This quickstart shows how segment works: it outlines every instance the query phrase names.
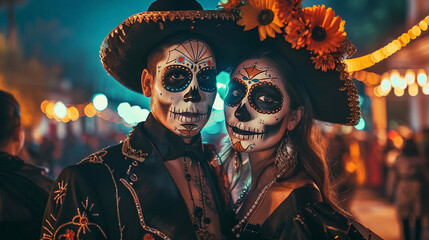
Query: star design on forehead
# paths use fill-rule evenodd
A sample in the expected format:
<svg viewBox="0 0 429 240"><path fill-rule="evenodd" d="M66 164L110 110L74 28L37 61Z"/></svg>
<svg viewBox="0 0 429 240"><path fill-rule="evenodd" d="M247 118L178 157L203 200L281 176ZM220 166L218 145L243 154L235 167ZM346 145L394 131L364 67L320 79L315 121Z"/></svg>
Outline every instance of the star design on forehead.
<svg viewBox="0 0 429 240"><path fill-rule="evenodd" d="M174 49L169 51L169 55L167 60L167 64L168 64L174 61L181 63L186 60L194 64L200 63L206 60L208 65L212 65L212 61L208 59L213 57L211 53L207 47L203 42L196 40L189 40L180 44ZM176 57L178 53L179 57Z"/></svg>
<svg viewBox="0 0 429 240"><path fill-rule="evenodd" d="M257 67L257 63L256 62L253 66L247 67L243 67L244 73L244 75L241 70L239 73L242 77L242 80L247 80L245 81L252 80L248 82L250 83L249 84L252 82L259 82L260 80L264 80L269 79L272 77L269 75L267 76L268 67L263 70L262 70ZM259 74L263 74L264 77L260 78L256 78L259 76L262 76Z"/></svg>

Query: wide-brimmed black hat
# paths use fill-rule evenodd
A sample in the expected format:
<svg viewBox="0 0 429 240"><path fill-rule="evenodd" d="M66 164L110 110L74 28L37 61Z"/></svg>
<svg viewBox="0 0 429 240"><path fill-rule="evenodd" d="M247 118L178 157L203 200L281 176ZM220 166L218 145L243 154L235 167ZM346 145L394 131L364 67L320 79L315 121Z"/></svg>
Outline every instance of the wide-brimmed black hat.
<svg viewBox="0 0 429 240"><path fill-rule="evenodd" d="M352 79L347 71L347 67L343 60L355 53L356 49L352 43L344 36L344 39L336 50L328 53L332 60L331 65L322 67L317 65L314 60L323 54L308 49L308 47L303 45L299 48L295 47L286 39L285 27L289 22L283 22L284 26L280 28L276 33L272 29L272 34L265 33L270 36L261 37L261 33L256 25L260 26L263 28L276 21L278 14L266 9L258 9L253 5L253 12L247 11L245 16L240 13L241 18L245 20L242 25L248 24L252 19L251 13L255 15L253 21L259 21L248 30L242 27L241 37L245 36L247 49L244 49L242 53L237 54L243 57L252 57L252 52L258 52L258 49L266 48L285 58L286 63L295 70L298 78L294 79L303 90L306 91L310 99L315 119L326 122L348 125L356 125L360 119L360 112L358 92ZM288 15L296 14L301 11L300 2L303 0L296 0L292 1L284 1L287 6L294 7L293 11L284 11L283 14ZM320 38L326 36L326 31L319 35L322 26L313 33L316 41ZM303 15L296 15L295 18L303 21L302 24L308 24L302 18ZM234 11L239 12L241 4L236 3ZM227 4L234 5L235 1L229 0ZM283 16L286 21L291 21L291 17L288 18ZM325 10L324 6L316 6L320 9ZM297 39L301 33L297 31ZM308 30L303 27L299 30ZM295 6L291 5L295 2Z"/></svg>
<svg viewBox="0 0 429 240"><path fill-rule="evenodd" d="M106 71L122 84L130 89L138 92L142 92L140 79L143 69L147 67L147 55L162 42L173 37L177 34L183 35L188 34L191 36L200 36L209 44L215 55L218 69L224 69L236 60L233 56L228 56L230 52L238 51L241 45L239 37L233 37L241 32L241 27L235 24L239 17L236 13L217 10L204 10L199 3L194 0L158 0L150 5L147 12L138 13L129 17L109 33L103 42L100 51L100 58Z"/></svg>

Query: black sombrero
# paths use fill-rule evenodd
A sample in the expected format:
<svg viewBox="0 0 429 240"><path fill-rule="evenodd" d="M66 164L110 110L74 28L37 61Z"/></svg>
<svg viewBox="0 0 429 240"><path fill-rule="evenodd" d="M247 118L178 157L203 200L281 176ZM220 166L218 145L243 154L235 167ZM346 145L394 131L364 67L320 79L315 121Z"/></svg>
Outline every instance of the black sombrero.
<svg viewBox="0 0 429 240"><path fill-rule="evenodd" d="M152 3L146 12L139 13L131 16L110 32L102 43L100 51L100 57L104 67L108 73L112 75L115 79L128 88L137 92L142 92L140 78L142 71L147 65L146 60L147 56L158 44L171 37L177 34L189 33L204 37L209 43L216 57L218 69L224 69L236 60L228 56L228 53L238 50L241 45L239 37L232 37L241 33L241 27L235 24L239 17L236 13L217 10L204 10L199 3L194 0L158 0Z"/></svg>

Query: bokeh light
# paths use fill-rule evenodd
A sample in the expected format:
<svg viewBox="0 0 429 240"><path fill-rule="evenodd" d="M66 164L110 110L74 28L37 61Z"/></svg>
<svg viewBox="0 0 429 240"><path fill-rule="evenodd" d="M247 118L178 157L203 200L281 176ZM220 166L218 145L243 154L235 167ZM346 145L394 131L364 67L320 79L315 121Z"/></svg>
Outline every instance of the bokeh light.
<svg viewBox="0 0 429 240"><path fill-rule="evenodd" d="M100 93L99 94L95 94L92 101L94 108L99 111L102 111L106 109L108 105L108 100L107 98L104 94Z"/></svg>
<svg viewBox="0 0 429 240"><path fill-rule="evenodd" d="M62 102L61 101L57 102L54 106L54 113L60 118L64 118L67 114L67 108L65 104Z"/></svg>

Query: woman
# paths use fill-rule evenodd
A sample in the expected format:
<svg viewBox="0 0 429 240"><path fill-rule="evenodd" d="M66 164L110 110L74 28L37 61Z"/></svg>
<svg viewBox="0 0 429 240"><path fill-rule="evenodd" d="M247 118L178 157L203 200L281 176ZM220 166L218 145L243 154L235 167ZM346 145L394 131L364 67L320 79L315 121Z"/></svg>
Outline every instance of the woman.
<svg viewBox="0 0 429 240"><path fill-rule="evenodd" d="M237 238L250 239L378 239L371 232L349 219L347 214L338 207L331 196L328 173L321 139L317 137L313 124L314 119L334 123L353 125L357 123L360 117L357 91L341 60L345 56L349 55L353 47L345 38L344 24L340 17L333 17L333 11L322 6L317 6L310 9L301 9L299 1L261 1L253 0L237 6L236 1L229 2L223 7L240 11L241 19L238 23L245 26L245 30L258 26L260 41L254 41L258 34L255 30L247 32L250 45L249 52L241 53L246 59L238 64L232 74L225 100L225 119L232 147L223 153L224 164L227 175L225 184L235 196L237 186L243 186L238 198L232 196L237 223L231 230ZM250 174L240 175L247 167L242 164L242 155L247 155L250 163Z"/></svg>
<svg viewBox="0 0 429 240"><path fill-rule="evenodd" d="M423 213L422 204L422 195L423 185L425 178L424 171L425 167L422 158L420 157L417 145L413 139L408 139L406 142L401 154L397 158L393 167L396 178L395 191L397 207L399 215L402 221L404 238L405 240L414 239L411 237L410 220L414 219L415 227L414 231L416 240L421 240L421 226L422 228L421 218Z"/></svg>

